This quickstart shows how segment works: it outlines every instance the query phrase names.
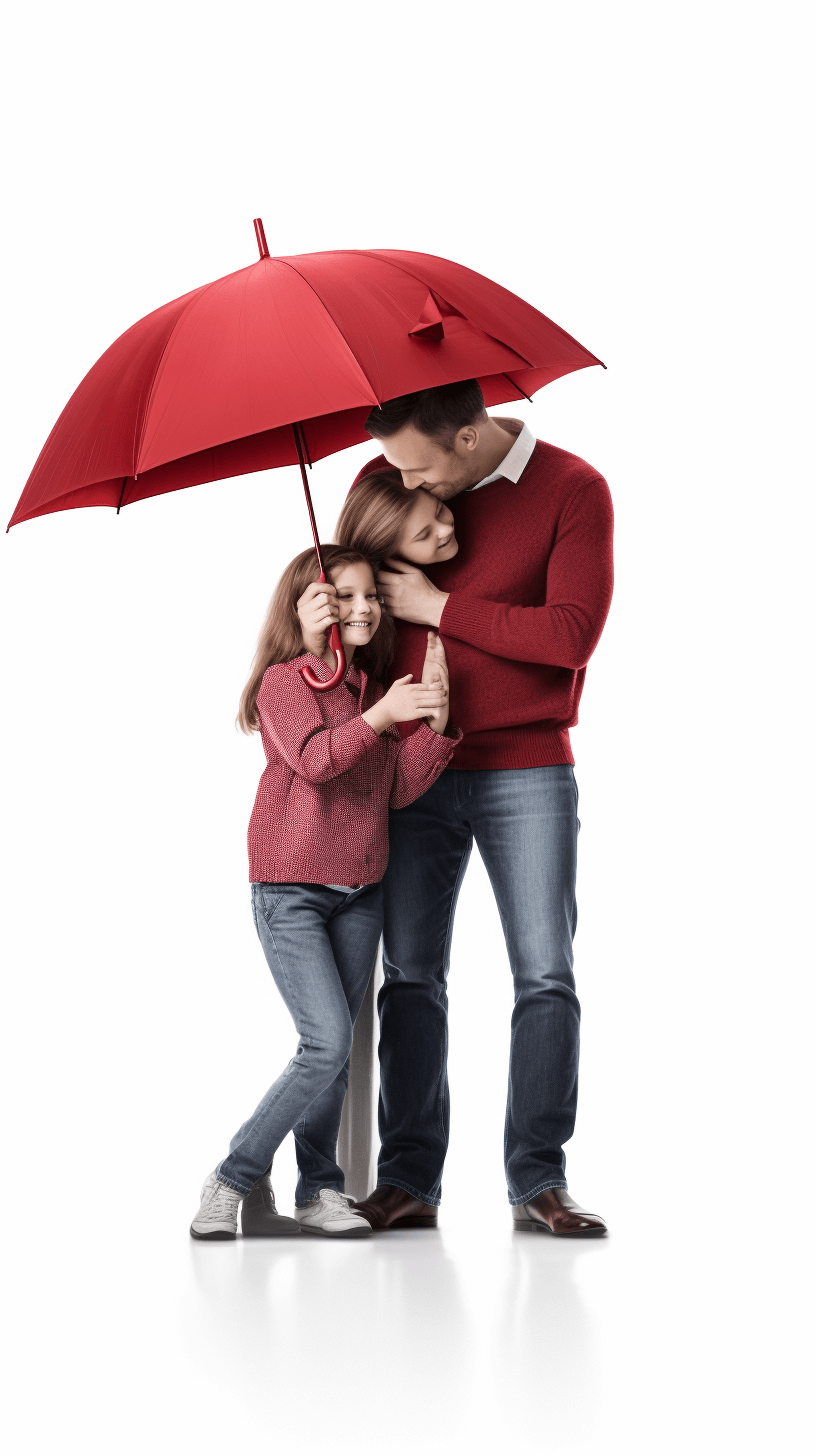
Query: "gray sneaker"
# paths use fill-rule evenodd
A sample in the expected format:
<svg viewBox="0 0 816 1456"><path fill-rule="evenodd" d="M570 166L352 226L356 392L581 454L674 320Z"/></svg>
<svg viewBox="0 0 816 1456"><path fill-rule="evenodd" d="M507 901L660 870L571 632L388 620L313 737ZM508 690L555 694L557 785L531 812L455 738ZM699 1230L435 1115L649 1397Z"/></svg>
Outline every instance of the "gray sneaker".
<svg viewBox="0 0 816 1456"><path fill-rule="evenodd" d="M330 1189L321 1189L317 1198L304 1206L295 1208L295 1216L303 1233L345 1238L361 1238L371 1236L371 1227L365 1219L351 1209L349 1196Z"/></svg>
<svg viewBox="0 0 816 1456"><path fill-rule="evenodd" d="M236 1238L238 1207L244 1195L220 1180L214 1170L206 1179L201 1191L201 1206L190 1227L191 1237L208 1240L227 1240Z"/></svg>

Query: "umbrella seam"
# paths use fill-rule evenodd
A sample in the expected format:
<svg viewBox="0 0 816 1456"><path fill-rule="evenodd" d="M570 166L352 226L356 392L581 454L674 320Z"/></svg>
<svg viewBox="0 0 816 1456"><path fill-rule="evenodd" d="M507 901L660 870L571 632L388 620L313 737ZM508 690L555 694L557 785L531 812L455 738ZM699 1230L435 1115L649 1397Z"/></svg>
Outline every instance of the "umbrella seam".
<svg viewBox="0 0 816 1456"><path fill-rule="evenodd" d="M331 320L350 352L352 357L357 364L379 402L379 397L375 388L367 373L358 359L341 328L328 306L307 277L306 277L286 259L279 257L274 261L284 262L308 285ZM353 256L361 256L365 257L371 255L378 257L383 262L401 272L406 276L417 281L421 281L424 286L428 288L429 296L432 296L432 291L430 285L423 280L418 279L417 275L411 273L408 269L403 267L399 264L393 263L391 259L383 256L382 253L375 250L365 250L339 249L337 250L331 250L335 253L340 253ZM479 325L473 325L487 338L513 353L523 366L530 370L540 366L534 365L526 356L519 353L518 350L509 345L503 340L495 335L491 334ZM557 329L561 328L551 320L545 316L541 315L550 324ZM574 342L585 352L589 352L575 340ZM420 257L429 257L433 259L434 255L429 255L419 254ZM517 299L523 304L525 300ZM449 300L445 299L445 302L449 304ZM461 314L459 315L464 318L466 316ZM524 395L524 390L519 392ZM511 295L516 299L517 295ZM455 306L450 304L451 309ZM519 388L517 387L514 382L514 388Z"/></svg>
<svg viewBox="0 0 816 1456"><path fill-rule="evenodd" d="M350 359L357 369L374 397L375 404L379 402L377 394L368 376L357 359L347 340L321 298L309 282L294 268L287 264L311 290L346 349ZM158 383L160 369L166 352L178 327L186 316L189 309L185 308L179 316L164 346L159 360L157 364L142 424L141 436L139 440L138 449L140 453L144 442L144 426L149 414L152 402ZM218 279L198 290L195 299L190 300L190 308L208 291L226 280ZM228 441L216 441L203 449L212 449L224 444L232 443ZM267 261L280 264L286 260L279 257L271 258ZM252 264L246 269L237 271L247 273L258 264ZM266 433L266 429L252 433L260 434ZM158 464L168 464L172 462L168 461ZM164 410L170 407L168 402ZM227 275L228 278L236 275Z"/></svg>
<svg viewBox="0 0 816 1456"><path fill-rule="evenodd" d="M376 403L378 398L372 384L335 320L314 288L297 270L280 257L276 257L269 260L276 263L283 263L299 276L316 298L323 311L327 316L335 332L339 337L345 348L353 366L358 370L368 388L373 392ZM303 361L299 361L309 381L325 396L325 391ZM273 294L273 304L280 320L280 312ZM289 338L288 332L284 331L288 342ZM323 413L336 413L336 411L324 411Z"/></svg>
<svg viewBox="0 0 816 1456"><path fill-rule="evenodd" d="M545 315L533 305L528 303L518 295L513 294L509 289L503 289L515 300L533 309L549 324L556 329L567 339L592 358L598 364L606 370L607 366L596 356L589 351L581 342L571 335L547 315ZM367 252L377 257L411 277L410 270L388 256L385 250L372 249L368 250L349 249L335 251L358 255ZM437 255L430 255L419 252L416 256L423 258L429 258L437 262ZM544 367L534 365L531 361L527 360L527 364L529 368ZM455 266L464 268L467 266L458 264ZM467 269L468 272L475 273L475 270ZM491 333L487 337L496 338ZM501 288L503 285L498 284L494 285ZM526 357L519 354L520 359ZM477 278L484 276L476 274ZM501 338L496 341L502 343ZM484 334L489 332L483 329ZM513 352L519 353L514 348ZM505 347L513 347L505 345Z"/></svg>
<svg viewBox="0 0 816 1456"><path fill-rule="evenodd" d="M358 359L352 347L334 316L309 279L283 257L278 257L275 261L283 263L296 273L311 290L342 340L349 353L365 379L375 398L377 407L380 403L379 396L369 376ZM363 250L336 250L349 253L358 253Z"/></svg>
<svg viewBox="0 0 816 1456"><path fill-rule="evenodd" d="M471 318L463 314L445 297L445 303L467 322L477 329L487 338L498 344L516 355L528 369L537 367L524 355L520 354L518 350L496 335L491 333L479 324L475 324ZM336 250L351 255L365 255L369 253L388 265L403 273L404 275L417 281L421 281L423 285L428 288L429 296L433 298L433 289L424 279L420 280L417 275L385 255L383 251L377 250ZM557 329L561 328L546 316L540 315L550 324ZM418 254L417 256L433 258L435 255ZM526 302L515 295L510 295L522 303ZM579 344L580 348L584 350L584 346ZM443 296L441 290L436 290ZM531 304L526 307L533 307ZM535 311L540 313L539 309ZM579 342L574 340L575 344Z"/></svg>
<svg viewBox="0 0 816 1456"><path fill-rule="evenodd" d="M149 415L152 402L157 386L159 375L165 356L177 328L188 312L206 293L217 286L224 279L217 279L195 291L195 296L178 316L164 344L154 372L141 424L134 460L137 467L144 438L145 425ZM242 273L248 270L237 270ZM169 400L165 410L169 407Z"/></svg>

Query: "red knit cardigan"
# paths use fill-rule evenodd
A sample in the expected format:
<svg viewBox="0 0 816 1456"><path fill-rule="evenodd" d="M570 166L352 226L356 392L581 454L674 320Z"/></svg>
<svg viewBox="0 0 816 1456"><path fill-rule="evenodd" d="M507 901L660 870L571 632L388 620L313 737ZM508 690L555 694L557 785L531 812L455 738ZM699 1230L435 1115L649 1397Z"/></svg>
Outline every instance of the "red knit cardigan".
<svg viewBox="0 0 816 1456"><path fill-rule="evenodd" d="M267 767L262 774L248 830L250 880L276 883L372 884L381 880L388 862L388 809L405 807L429 788L451 759L461 734L454 730L438 735L425 722L404 742L394 726L378 735L360 715L382 696L382 686L368 683L367 674L352 664L342 684L318 695L303 681L299 669L306 664L324 681L331 673L323 660L309 654L269 668L264 675L257 699Z"/></svg>

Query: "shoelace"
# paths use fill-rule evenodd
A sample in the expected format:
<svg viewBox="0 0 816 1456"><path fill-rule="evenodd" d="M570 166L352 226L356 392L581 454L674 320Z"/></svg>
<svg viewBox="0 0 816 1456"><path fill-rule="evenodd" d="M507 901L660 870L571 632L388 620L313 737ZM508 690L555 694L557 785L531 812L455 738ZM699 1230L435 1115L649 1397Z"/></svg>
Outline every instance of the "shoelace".
<svg viewBox="0 0 816 1456"><path fill-rule="evenodd" d="M346 1212L350 1212L350 1197L336 1190L322 1189L319 1195L324 1202L336 1205L340 1211Z"/></svg>
<svg viewBox="0 0 816 1456"><path fill-rule="evenodd" d="M207 1204L207 1216L216 1219L231 1217L235 1214L238 1200L240 1202L241 1195L235 1190L222 1183L218 1180L210 1194Z"/></svg>

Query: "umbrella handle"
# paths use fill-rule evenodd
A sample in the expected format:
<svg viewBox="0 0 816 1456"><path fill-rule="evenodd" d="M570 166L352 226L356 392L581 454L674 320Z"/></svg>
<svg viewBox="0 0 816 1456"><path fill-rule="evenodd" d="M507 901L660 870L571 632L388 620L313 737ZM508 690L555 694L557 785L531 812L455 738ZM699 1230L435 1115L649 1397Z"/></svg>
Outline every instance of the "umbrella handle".
<svg viewBox="0 0 816 1456"><path fill-rule="evenodd" d="M318 692L326 691L335 687L343 680L346 670L346 661L344 649L342 645L339 626L333 622L330 632L329 642L337 660L335 670L329 680L324 681L316 677L308 666L300 667L300 675L310 688ZM325 582L325 574L321 572L320 580Z"/></svg>

